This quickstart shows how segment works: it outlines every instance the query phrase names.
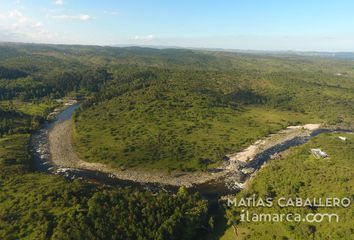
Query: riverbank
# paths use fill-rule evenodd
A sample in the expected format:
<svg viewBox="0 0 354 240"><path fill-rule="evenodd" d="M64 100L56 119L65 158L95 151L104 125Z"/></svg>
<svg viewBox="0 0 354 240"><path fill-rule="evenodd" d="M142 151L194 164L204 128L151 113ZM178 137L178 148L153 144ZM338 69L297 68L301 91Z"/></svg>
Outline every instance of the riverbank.
<svg viewBox="0 0 354 240"><path fill-rule="evenodd" d="M193 185L202 183L213 179L214 175L208 172L194 172L190 173L176 172L168 173L167 171L153 170L149 170L149 172L142 170L133 169L119 170L102 163L93 163L84 161L79 159L72 146L72 129L70 119L56 123L49 132L49 142L52 164L62 168L74 168L98 171L110 174L114 177L124 180L145 183L160 183L165 185L182 186L190 187Z"/></svg>
<svg viewBox="0 0 354 240"><path fill-rule="evenodd" d="M79 158L73 149L72 140L72 131L70 117L55 123L49 131L48 137L51 160L54 165L60 168L69 168L82 169L106 173L115 178L136 182L145 183L157 183L165 185L193 187L200 186L216 186L221 187L224 185L230 189L236 190L241 187L240 183L253 172L244 171L247 164L252 162L258 154L278 144L296 137L308 136L314 131L318 129L321 125L315 124L289 127L286 129L257 141L241 152L234 154L228 156L228 160L223 162L219 167L203 172L179 172L175 171L171 172L158 170L152 170L146 171L139 169L127 169L123 170L117 169L105 164L87 162Z"/></svg>

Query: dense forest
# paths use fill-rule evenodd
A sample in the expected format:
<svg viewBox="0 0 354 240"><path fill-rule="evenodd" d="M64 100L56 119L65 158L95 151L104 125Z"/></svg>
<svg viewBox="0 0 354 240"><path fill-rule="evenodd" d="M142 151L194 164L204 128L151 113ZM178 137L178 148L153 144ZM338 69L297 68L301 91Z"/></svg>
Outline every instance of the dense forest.
<svg viewBox="0 0 354 240"><path fill-rule="evenodd" d="M82 105L73 118L75 148L81 158L88 161L105 163L115 167L188 171L204 171L219 164L226 154L238 151L260 138L290 125L305 123L317 123L347 127L353 124L354 100L354 65L351 61L302 56L195 51L178 49L120 48L111 47L47 45L0 43L0 239L205 239L217 223L210 217L208 201L198 194L189 194L183 186L176 194L156 193L129 188L112 188L40 173L34 171L29 139L32 133L38 129L52 110L58 106L57 99L69 96L81 99ZM253 193L264 195L270 189L276 194L302 194L313 191L319 194L335 193L334 186L339 181L343 189L352 194L351 168L353 159L352 138L344 148L335 143L335 136L329 135L313 141L307 146L298 149L284 161L274 162L246 192L240 192L241 196ZM352 235L348 222L342 234L331 225L316 226L316 235L310 231L313 227L281 224L275 226L248 225L242 224L238 227L248 239L259 239L260 235L272 239L301 239L306 234L320 238L342 239ZM311 146L325 145L330 149L343 149L329 154L339 156L319 166L305 151ZM238 212L228 208L229 223L233 224ZM337 169L335 177L329 173L333 168ZM302 176L294 172L293 168L298 168ZM312 181L319 173L323 177ZM286 182L295 178L297 182Z"/></svg>
<svg viewBox="0 0 354 240"><path fill-rule="evenodd" d="M201 238L212 229L209 223L208 203L197 194L189 194L184 187L173 195L164 192L156 193L138 190L134 188L113 188L87 183L77 180L67 180L61 177L48 175L34 171L31 151L29 143L30 135L39 128L50 111L59 104L53 100L67 95L74 96L88 96L95 95L112 77L105 68L86 66L82 64L74 65L75 59L57 59L34 52L31 46L27 45L1 45L0 58L1 71L0 136L0 239L190 239Z"/></svg>

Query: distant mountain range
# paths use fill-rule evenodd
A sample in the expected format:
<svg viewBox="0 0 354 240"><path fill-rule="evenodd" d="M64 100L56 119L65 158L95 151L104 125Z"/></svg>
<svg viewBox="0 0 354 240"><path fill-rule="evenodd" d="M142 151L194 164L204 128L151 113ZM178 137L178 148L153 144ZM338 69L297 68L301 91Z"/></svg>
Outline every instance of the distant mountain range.
<svg viewBox="0 0 354 240"><path fill-rule="evenodd" d="M350 60L354 60L354 52L318 52L314 51L308 52L288 51L281 52L281 51L279 52L274 52L277 54L287 54L303 56L322 57L330 58L345 59Z"/></svg>
<svg viewBox="0 0 354 240"><path fill-rule="evenodd" d="M310 51L278 51L256 50L249 50L235 49L213 48L209 48L181 47L177 46L157 45L141 45L125 44L123 45L113 45L113 47L140 47L144 48L165 49L179 49L200 50L209 51L232 52L240 53L257 54L261 54L284 55L295 55L302 56L317 57L334 58L341 59L354 60L354 52L332 52Z"/></svg>
<svg viewBox="0 0 354 240"><path fill-rule="evenodd" d="M140 48L165 49L182 49L204 51L226 52L243 53L247 54L268 55L272 55L287 56L285 55L294 56L301 56L331 58L350 60L354 60L354 52L332 52L310 51L291 51L293 50L285 51L279 51L257 50L247 50L237 49L215 48L205 48L185 47L162 45L147 45L125 44L118 44L114 45L105 46L108 47L135 48L133 47ZM43 44L29 43L1 42L0 40L0 46L13 45L31 45L40 47L45 46L62 46L60 47L69 46L81 46L79 45L53 44ZM97 45L97 47L105 47L103 46ZM92 47L96 45L94 45L87 45Z"/></svg>

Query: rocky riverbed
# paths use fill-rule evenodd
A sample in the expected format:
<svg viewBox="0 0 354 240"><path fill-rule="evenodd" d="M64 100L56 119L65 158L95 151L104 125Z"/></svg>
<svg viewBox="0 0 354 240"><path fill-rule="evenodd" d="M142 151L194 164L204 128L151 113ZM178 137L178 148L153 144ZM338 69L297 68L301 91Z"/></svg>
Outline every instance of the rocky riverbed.
<svg viewBox="0 0 354 240"><path fill-rule="evenodd" d="M88 180L102 182L107 184L132 185L138 184L145 187L153 186L155 187L175 189L179 186L184 186L205 193L209 193L226 194L239 191L239 189L243 188L246 181L268 160L277 157L279 153L293 146L299 145L307 141L312 137L326 130L320 128L320 124L309 124L301 126L292 126L257 141L244 150L238 153L228 155L225 160L219 167L203 172L172 172L156 170L150 170L148 171L133 169L120 170L105 164L87 162L77 156L73 148L72 141L71 114L80 106L74 103L63 111L51 122L44 125L42 129L32 137L32 144L36 161L36 166L38 170L61 175L71 178L80 178Z"/></svg>

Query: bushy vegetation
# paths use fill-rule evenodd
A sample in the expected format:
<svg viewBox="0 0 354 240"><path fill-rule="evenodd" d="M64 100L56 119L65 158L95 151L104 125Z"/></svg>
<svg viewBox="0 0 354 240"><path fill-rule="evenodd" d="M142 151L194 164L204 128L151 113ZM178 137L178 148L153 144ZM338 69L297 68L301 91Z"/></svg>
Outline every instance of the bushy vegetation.
<svg viewBox="0 0 354 240"><path fill-rule="evenodd" d="M69 46L18 44L0 44L0 239L202 239L215 223L208 216L207 202L196 194L187 194L183 187L176 196L163 193L154 194L130 188L126 189L114 189L34 172L28 143L31 133L38 128L47 115L57 104L53 99L68 96L80 96L84 99L81 110L76 113L73 123L76 148L81 157L86 160L111 164L115 166L189 170L200 170L217 165L226 153L237 151L259 138L289 125L314 122L345 125L353 122L354 90L353 62L305 57L260 55L167 49L123 48L85 46ZM275 161L262 171L248 190L241 192L240 196L256 193L260 197L270 193L276 195L302 196L314 192L313 196L346 196L353 191L352 161L354 153L351 134L347 143L338 142L335 135L324 135L297 149L284 160ZM320 224L316 226L283 224L243 224L236 226L250 239L294 238L303 239L309 237L339 239L352 238L352 211L340 211L340 215L346 222L332 225ZM308 147L321 147L331 155L327 160L315 160L308 152ZM319 209L307 209L304 211L322 211Z"/></svg>
<svg viewBox="0 0 354 240"><path fill-rule="evenodd" d="M1 182L0 203L0 239L7 239L123 239L192 239L197 235L208 230L207 202L201 200L197 195L179 194L175 197L162 192L155 196L147 192L141 192L131 189L113 190L85 184L76 181L70 182L61 178L35 173L25 173L11 170L7 168L8 173L2 172L0 178ZM9 176L10 172L15 176Z"/></svg>
<svg viewBox="0 0 354 240"><path fill-rule="evenodd" d="M0 79L14 79L22 77L26 77L27 75L26 73L20 70L15 69L11 69L3 67L0 67Z"/></svg>
<svg viewBox="0 0 354 240"><path fill-rule="evenodd" d="M219 164L225 155L236 152L262 137L290 125L304 123L340 124L352 122L354 101L354 82L348 76L341 78L321 67L321 60L308 62L314 69L299 70L303 63L296 59L284 59L285 65L275 69L272 65L280 64L283 59L262 57L253 64L254 56L241 56L250 66L235 67L227 70L222 68L216 70L200 69L192 64L187 71L183 68L143 67L112 67L112 80L107 83L98 94L89 99L75 117L75 132L74 137L76 149L82 159L94 162L101 162L123 168L132 167L188 170L192 171L209 168ZM239 55L226 57L221 54L217 56L220 62L225 64L231 61L238 61ZM340 62L333 62L341 68ZM263 63L258 70L253 70Z"/></svg>
<svg viewBox="0 0 354 240"><path fill-rule="evenodd" d="M51 66L51 61L44 62L47 57L40 57L28 56L24 52L17 56L17 46L13 49L5 47L6 51L1 51L0 56L7 68L1 68L0 91L1 98L0 107L0 239L191 239L200 238L205 232L210 231L207 202L197 194L190 194L183 188L175 195L162 192L153 194L147 191L140 191L134 188L112 188L90 184L76 180L70 181L58 176L54 176L35 172L33 168L32 157L29 144L30 136L40 125L50 111L58 105L53 99L68 94L90 94L98 91L111 78L106 70L98 68L85 68L75 71L75 66L66 69L62 68L57 71L47 71ZM62 62L64 66L67 60L53 60L53 62ZM19 60L15 65L11 56ZM26 76L21 73L26 71Z"/></svg>
<svg viewBox="0 0 354 240"><path fill-rule="evenodd" d="M27 122L17 122L17 127L13 127L17 114L24 114L13 109L14 114L6 117L12 121L8 122L8 126L15 131L20 128L24 133L15 133L9 130L0 139L0 239L7 239L192 239L198 235L208 231L208 204L197 194L189 195L183 187L175 196L162 192L155 194L134 189L113 189L75 181L69 181L59 177L33 172L31 156L29 146L30 130L25 127ZM37 105L38 109L33 109L37 106L31 103L31 109L26 109L30 112L37 112L41 109L41 105Z"/></svg>
<svg viewBox="0 0 354 240"><path fill-rule="evenodd" d="M354 177L353 173L354 161L354 136L351 134L327 134L319 136L302 146L291 149L289 154L282 159L270 161L265 168L260 171L249 187L235 196L238 199L250 197L265 199L272 196L274 204L271 208L263 207L237 207L227 208L230 222L237 227L239 235L237 239L350 239L354 239L354 223L353 212L354 208L352 203L349 208L339 207L288 207L282 208L276 204L279 198L283 197L288 198L300 198L305 199L322 198L322 203L328 198L349 198L353 203L354 199ZM240 222L240 216L242 209L247 210L251 213L280 213L278 214L298 213L304 216L309 213L336 213L339 217L339 223L334 219L330 223L327 218L322 222L318 223L302 222L291 222L287 221L279 222L269 222L265 221L257 222ZM330 155L328 158L320 159L315 158L310 152L310 148L320 148ZM345 142L339 140L337 136L345 136L348 140ZM228 232L229 239L234 239L235 235Z"/></svg>

